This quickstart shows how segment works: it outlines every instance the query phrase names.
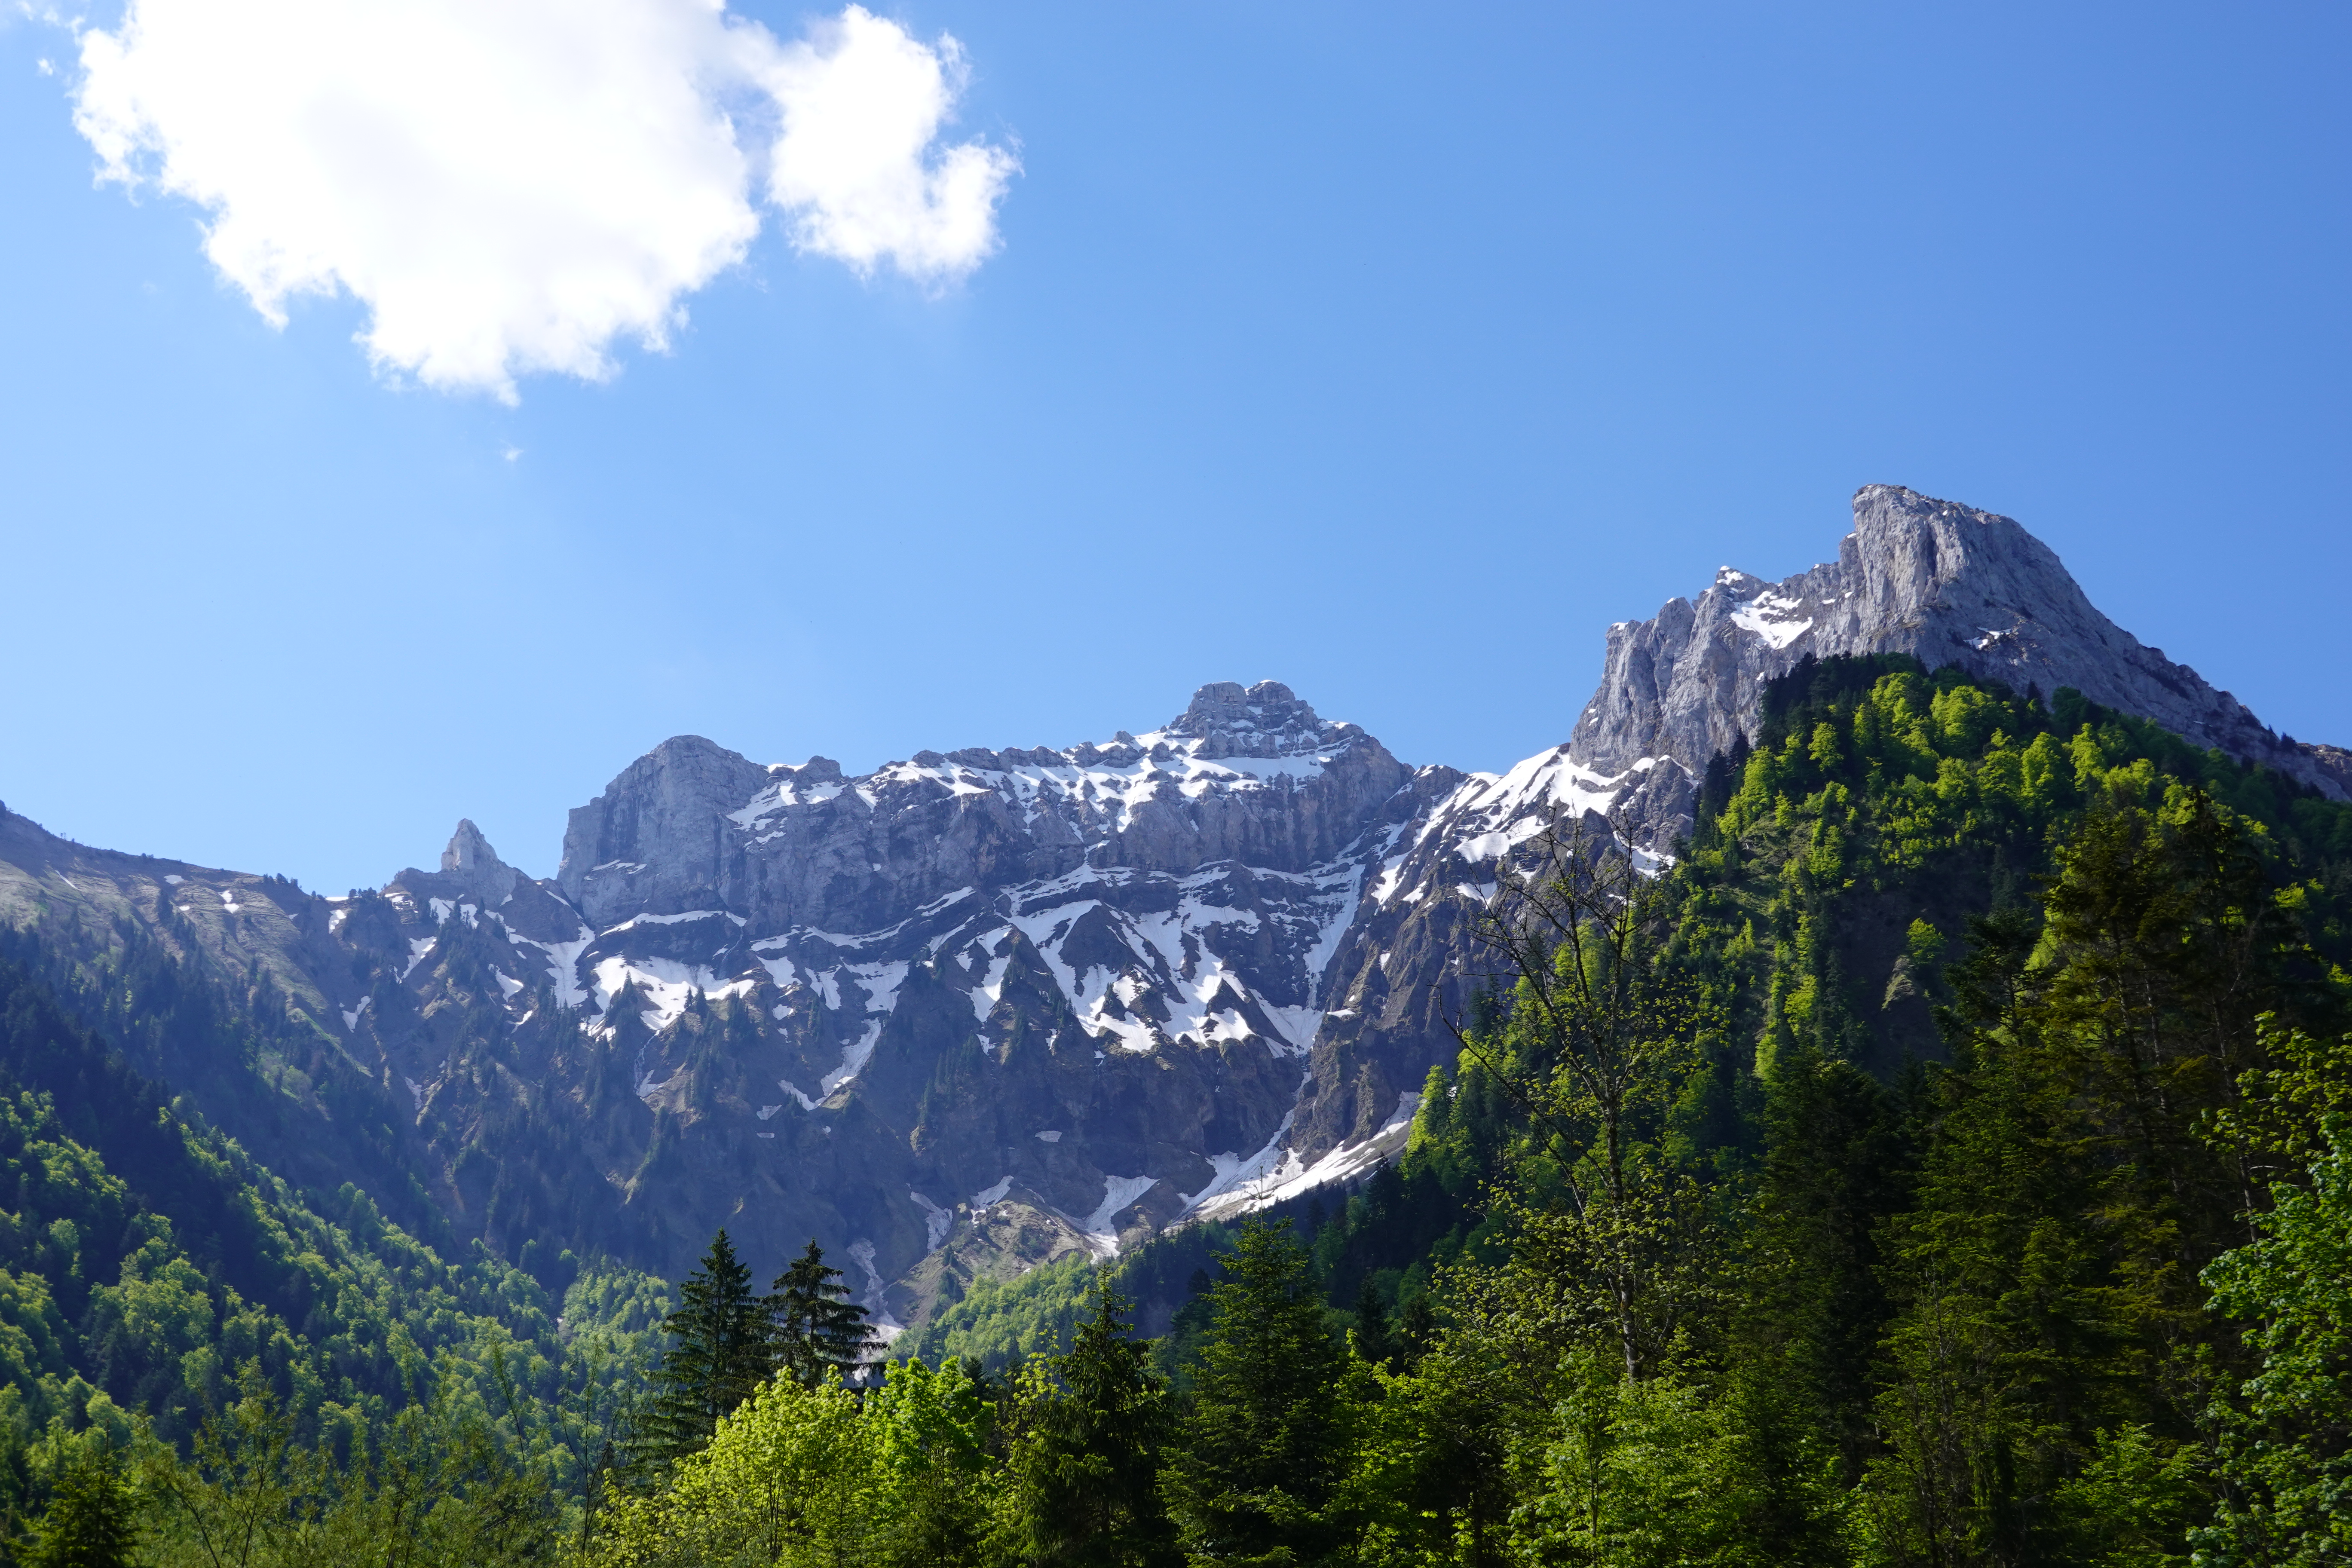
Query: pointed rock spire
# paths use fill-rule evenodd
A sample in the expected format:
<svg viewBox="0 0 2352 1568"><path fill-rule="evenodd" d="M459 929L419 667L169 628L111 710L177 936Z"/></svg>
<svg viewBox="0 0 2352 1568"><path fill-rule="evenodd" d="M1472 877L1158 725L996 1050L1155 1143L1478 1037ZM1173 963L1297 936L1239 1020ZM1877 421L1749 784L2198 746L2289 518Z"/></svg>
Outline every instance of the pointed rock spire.
<svg viewBox="0 0 2352 1568"><path fill-rule="evenodd" d="M471 819L461 819L440 859L440 871L458 875L468 889L492 902L502 900L511 892L520 874L503 861Z"/></svg>

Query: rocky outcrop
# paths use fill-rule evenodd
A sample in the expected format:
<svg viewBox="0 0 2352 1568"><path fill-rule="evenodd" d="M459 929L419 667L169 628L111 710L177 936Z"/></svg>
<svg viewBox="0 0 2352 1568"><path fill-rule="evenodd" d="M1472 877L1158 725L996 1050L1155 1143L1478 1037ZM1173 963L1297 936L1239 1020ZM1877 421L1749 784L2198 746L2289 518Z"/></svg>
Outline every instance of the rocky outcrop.
<svg viewBox="0 0 2352 1568"><path fill-rule="evenodd" d="M2046 694L2072 686L2093 701L2151 719L2193 742L2276 768L2338 799L2352 798L2352 772L2336 748L2304 745L2269 731L2243 704L2123 630L2097 610L2049 548L2012 520L1892 486L1869 485L1855 493L1853 531L1842 542L1837 560L1773 584L1727 565L1697 600L1671 599L1652 620L1610 627L1601 684L1571 731L1570 756L1600 773L1619 774L1645 759L1671 759L1689 780L1742 733L1753 734L1762 685L1809 657L1897 652ZM1687 805L1659 798L1627 805L1646 845L1663 848L1686 823Z"/></svg>
<svg viewBox="0 0 2352 1568"><path fill-rule="evenodd" d="M404 872L391 891L446 931L452 917L495 932L512 955L494 974L533 981L505 999L516 1016L549 1000L572 1007L644 1113L638 1137L612 1119L607 1177L684 1258L719 1223L753 1246L810 1235L863 1247L882 1280L953 1273L926 1256L1004 1230L1007 1204L1024 1216L1010 1232L1108 1250L1265 1177L1279 1162L1324 1007L1323 977L1385 847L1459 775L1409 770L1356 725L1328 722L1278 682L1210 684L1160 730L1068 748L924 752L854 778L826 759L765 768L698 737L666 742L572 816L558 878L487 902L505 868L465 824L437 873ZM448 1109L441 1079L418 1077L418 1094Z"/></svg>

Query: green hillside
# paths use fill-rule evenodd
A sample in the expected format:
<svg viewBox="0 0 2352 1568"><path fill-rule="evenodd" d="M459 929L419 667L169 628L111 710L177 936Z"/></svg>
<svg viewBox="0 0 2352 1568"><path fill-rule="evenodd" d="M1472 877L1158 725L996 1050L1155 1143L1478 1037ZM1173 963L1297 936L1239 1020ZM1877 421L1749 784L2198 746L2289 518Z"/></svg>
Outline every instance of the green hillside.
<svg viewBox="0 0 2352 1568"><path fill-rule="evenodd" d="M603 1440L616 1399L637 1383L666 1301L658 1282L608 1265L560 1259L559 1290L478 1249L446 1254L389 1220L374 1198L347 1181L333 1192L299 1191L158 1082L142 1077L37 973L76 973L36 935L12 934L0 959L0 1483L19 1501L30 1479L26 1457L53 1423L130 1439L134 1416L158 1441L185 1448L206 1416L236 1400L242 1373L281 1403L299 1440L362 1452L404 1406L437 1402L453 1420L484 1419L517 1395L551 1413L537 1436L552 1476L573 1485ZM167 1029L167 1011L145 1007L120 968L80 969L86 995L108 996L131 1028ZM185 1010L199 977L181 976L176 997Z"/></svg>

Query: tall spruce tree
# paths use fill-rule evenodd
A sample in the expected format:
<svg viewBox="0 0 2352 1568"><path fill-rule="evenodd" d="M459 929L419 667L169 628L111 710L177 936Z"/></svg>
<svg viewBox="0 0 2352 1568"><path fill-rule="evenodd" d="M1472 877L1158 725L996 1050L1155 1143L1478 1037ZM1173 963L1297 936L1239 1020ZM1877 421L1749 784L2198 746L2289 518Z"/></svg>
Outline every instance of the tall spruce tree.
<svg viewBox="0 0 2352 1568"><path fill-rule="evenodd" d="M1016 1436L1008 1459L1018 1498L1011 1542L1019 1560L1040 1568L1171 1568L1184 1560L1160 1492L1162 1451L1172 1426L1165 1384L1150 1369L1148 1346L1130 1338L1124 1319L1131 1305L1103 1272L1097 1275L1090 1316L1078 1326L1067 1354L1031 1362L1020 1386Z"/></svg>
<svg viewBox="0 0 2352 1568"><path fill-rule="evenodd" d="M636 1462L660 1469L706 1447L721 1418L733 1412L770 1377L773 1365L766 1309L751 1289L751 1273L737 1258L726 1231L719 1230L698 1268L679 1286L680 1305L664 1323L673 1342L653 1378L653 1393L632 1445Z"/></svg>
<svg viewBox="0 0 2352 1568"><path fill-rule="evenodd" d="M774 1283L765 1304L770 1319L770 1342L773 1366L806 1387L814 1388L830 1372L847 1378L864 1365L874 1342L866 1309L850 1300L841 1271L825 1264L820 1245L812 1237L803 1253Z"/></svg>
<svg viewBox="0 0 2352 1568"><path fill-rule="evenodd" d="M1197 1559L1309 1564L1331 1560L1350 1533L1337 1507L1357 1436L1344 1352L1328 1327L1305 1251L1282 1229L1254 1220L1245 1226L1212 1295L1214 1315L1196 1380L1195 1404L1169 1470L1168 1490L1188 1549Z"/></svg>
<svg viewBox="0 0 2352 1568"><path fill-rule="evenodd" d="M1975 922L1972 957L1953 970L1959 1003L1948 1013L1957 1069L1937 1080L1915 1208L1888 1221L1879 1237L1898 1312L1885 1342L1886 1384L1878 1402L1889 1451L1876 1467L1877 1532L1890 1556L1943 1563L2084 1560L2129 1540L2177 1558L2199 1505L2177 1479L2203 1444L2212 1384L2243 1360L2237 1336L2207 1309L2198 1276L2243 1228L2237 1211L2252 1205L2236 1170L2199 1143L2197 1127L2227 1107L2233 1082L2260 1054L2259 1016L2293 996L2280 987L2294 942L2256 849L2237 822L2198 790L2174 788L2158 796L2140 776L2121 774L2057 851L2042 926L2014 916Z"/></svg>
<svg viewBox="0 0 2352 1568"><path fill-rule="evenodd" d="M134 1503L114 1455L100 1453L78 1456L57 1479L51 1500L26 1540L16 1546L16 1561L28 1568L128 1568L137 1556L138 1538Z"/></svg>

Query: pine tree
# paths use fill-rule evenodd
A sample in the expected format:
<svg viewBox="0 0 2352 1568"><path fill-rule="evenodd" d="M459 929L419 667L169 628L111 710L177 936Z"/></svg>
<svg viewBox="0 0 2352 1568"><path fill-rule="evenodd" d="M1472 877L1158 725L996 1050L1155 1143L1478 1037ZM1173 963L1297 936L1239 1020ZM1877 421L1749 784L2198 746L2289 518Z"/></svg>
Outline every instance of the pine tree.
<svg viewBox="0 0 2352 1568"><path fill-rule="evenodd" d="M1020 1561L1045 1568L1171 1568L1183 1560L1160 1490L1162 1451L1171 1426L1165 1384L1149 1368L1149 1347L1130 1338L1124 1319L1131 1304L1112 1288L1108 1273L1097 1273L1090 1317L1079 1324L1067 1354L1033 1362L1024 1369L1015 1436L1009 1460L1018 1500L1013 1533Z"/></svg>
<svg viewBox="0 0 2352 1568"><path fill-rule="evenodd" d="M1874 1231L1907 1194L1907 1158L1892 1095L1857 1068L1800 1047L1780 1058L1766 1090L1764 1157L1748 1214L1748 1244L1732 1330L1738 1361L1808 1408L1818 1431L1841 1450L1843 1481L1852 1484L1873 1445L1871 1359L1888 1317Z"/></svg>
<svg viewBox="0 0 2352 1568"><path fill-rule="evenodd" d="M1347 1531L1332 1507L1353 1459L1353 1422L1344 1353L1328 1330L1303 1250L1286 1233L1259 1220L1247 1224L1212 1297L1215 1313L1197 1379L1195 1405L1170 1471L1169 1492L1192 1553L1213 1560L1315 1563L1328 1558Z"/></svg>
<svg viewBox="0 0 2352 1568"><path fill-rule="evenodd" d="M137 1546L138 1532L133 1521L131 1499L111 1456L89 1456L75 1460L58 1476L50 1503L33 1529L31 1539L18 1547L16 1560L26 1568L129 1568Z"/></svg>
<svg viewBox="0 0 2352 1568"><path fill-rule="evenodd" d="M706 1447L720 1418L733 1412L772 1375L772 1364L766 1310L750 1289L751 1272L738 1259L725 1230L719 1231L700 1265L679 1287L680 1305L664 1323L673 1344L654 1375L652 1397L632 1447L638 1463L663 1468Z"/></svg>
<svg viewBox="0 0 2352 1568"><path fill-rule="evenodd" d="M822 1249L813 1237L803 1255L775 1281L765 1305L771 1320L771 1352L776 1369L814 1389L830 1371L848 1379L863 1365L873 1342L866 1309L851 1300L841 1271L824 1263Z"/></svg>
<svg viewBox="0 0 2352 1568"><path fill-rule="evenodd" d="M1368 1364L1384 1364L1395 1357L1398 1348L1386 1307L1371 1275L1368 1273L1360 1283L1353 1310L1356 1351Z"/></svg>

